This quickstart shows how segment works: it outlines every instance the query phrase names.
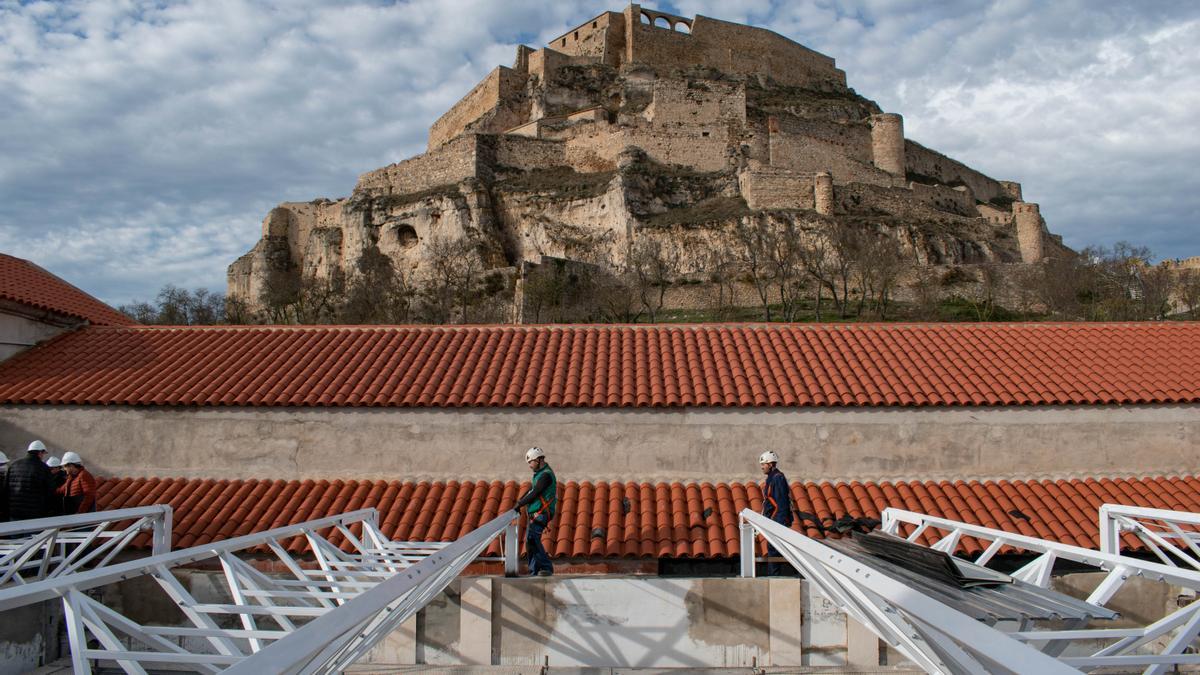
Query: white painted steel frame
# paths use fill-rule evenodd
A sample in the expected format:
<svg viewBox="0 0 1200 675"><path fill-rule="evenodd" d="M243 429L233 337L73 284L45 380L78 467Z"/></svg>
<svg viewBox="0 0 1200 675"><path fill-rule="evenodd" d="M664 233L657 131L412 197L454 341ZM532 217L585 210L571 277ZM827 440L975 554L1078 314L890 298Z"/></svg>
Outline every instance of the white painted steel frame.
<svg viewBox="0 0 1200 675"><path fill-rule="evenodd" d="M0 523L0 588L69 575L84 569L103 567L128 550L129 543L145 532L151 533L151 556L169 552L171 543L172 509L166 505L150 506Z"/></svg>
<svg viewBox="0 0 1200 675"><path fill-rule="evenodd" d="M1121 534L1127 532L1137 537L1149 551L1165 564L1175 566L1185 565L1200 571L1200 514L1123 505L1105 504L1099 509L1100 541L1100 550L1107 553L1119 554L1120 550Z"/></svg>
<svg viewBox="0 0 1200 675"><path fill-rule="evenodd" d="M971 673L975 671L1052 671L1050 662L1033 662L1031 651L1055 663L1054 668L1089 670L1107 668L1145 668L1144 673L1160 674L1173 665L1199 664L1200 656L1185 652L1200 636L1200 602L1194 602L1140 628L1078 628L1050 631L1029 625L1008 633L979 623L927 597L914 603L913 591L812 539L748 510L742 512L742 575L754 576L755 532L761 535L841 608L930 673ZM1121 526L1138 533L1128 520L1149 519L1156 524L1146 530L1159 532L1165 521L1177 526L1200 525L1200 514L1104 504L1099 515L1104 550L1099 551L894 508L884 509L881 530L917 542L925 534L935 539L930 547L953 555L963 537L974 537L986 548L973 562L985 566L1003 549L1037 555L1013 576L1034 585L1049 587L1056 560L1068 560L1109 572L1086 601L1104 606L1129 578L1143 578L1176 585L1193 593L1200 591L1200 570L1176 566L1172 561L1157 562L1121 555L1116 549ZM1165 526L1175 537L1147 537L1174 556L1193 549L1195 539ZM954 621L945 621L949 610L959 615ZM1057 656L1074 645L1073 656ZM1097 651L1086 647L1097 643L1106 645Z"/></svg>
<svg viewBox="0 0 1200 675"><path fill-rule="evenodd" d="M499 535L505 534L505 551L513 551L514 559L505 561L505 571L515 571L516 516L511 511L454 543L391 542L378 530L376 510L366 509L106 567L0 590L0 611L62 596L75 673L90 673L93 660L112 661L128 673L145 673L147 665L190 668L202 672L214 672L231 665L304 628L305 623L343 608L349 601L399 575L410 580L416 565L424 565L418 581L396 604L407 615L419 610ZM168 627L141 625L87 596L89 589L141 576L150 576L179 608L190 625ZM219 562L229 588L232 603L203 603L195 599L171 571L173 567L213 558ZM373 623L368 642L363 636L338 643L342 646L329 654L340 663L359 656L398 623L387 616ZM269 550L279 566L292 576L282 578L264 574L234 554L255 547ZM297 536L305 536L319 568L308 569L286 550L286 541ZM345 553L319 532L329 529L340 534L354 551ZM236 616L241 628L224 628L221 619ZM350 529L357 524L361 528L358 536Z"/></svg>

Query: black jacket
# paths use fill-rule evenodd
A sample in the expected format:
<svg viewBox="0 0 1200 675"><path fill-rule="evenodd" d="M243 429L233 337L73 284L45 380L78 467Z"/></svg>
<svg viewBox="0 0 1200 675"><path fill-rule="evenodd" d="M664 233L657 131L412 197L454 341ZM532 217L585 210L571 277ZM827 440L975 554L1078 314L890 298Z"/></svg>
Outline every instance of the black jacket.
<svg viewBox="0 0 1200 675"><path fill-rule="evenodd" d="M24 457L9 463L3 481L0 499L5 502L2 509L11 521L47 517L55 513L54 504L55 498L53 477L47 465L34 454L28 454Z"/></svg>

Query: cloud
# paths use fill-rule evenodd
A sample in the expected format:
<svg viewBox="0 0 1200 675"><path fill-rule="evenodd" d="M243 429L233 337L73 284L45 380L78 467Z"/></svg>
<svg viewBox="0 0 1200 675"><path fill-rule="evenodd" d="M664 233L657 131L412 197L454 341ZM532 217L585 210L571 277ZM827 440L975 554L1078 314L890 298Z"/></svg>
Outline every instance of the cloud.
<svg viewBox="0 0 1200 675"><path fill-rule="evenodd" d="M225 266L254 245L262 217L276 202L348 195L358 174L422 151L429 124L496 65L509 63L518 42L538 46L589 17L617 6L592 0L570 3L415 0L408 3L218 0L163 3L146 0L99 0L26 3L0 1L0 249L38 262L113 303L151 297L164 282L223 290ZM1039 201L1051 227L1077 246L1131 239L1169 256L1200 253L1194 232L1200 189L1191 165L1200 137L1191 129L1190 114L1200 103L1200 10L1189 3L979 0L934 3L820 0L728 2L681 0L662 8L766 26L834 57L858 91L905 115L907 135L997 177L1022 181L1029 199Z"/></svg>

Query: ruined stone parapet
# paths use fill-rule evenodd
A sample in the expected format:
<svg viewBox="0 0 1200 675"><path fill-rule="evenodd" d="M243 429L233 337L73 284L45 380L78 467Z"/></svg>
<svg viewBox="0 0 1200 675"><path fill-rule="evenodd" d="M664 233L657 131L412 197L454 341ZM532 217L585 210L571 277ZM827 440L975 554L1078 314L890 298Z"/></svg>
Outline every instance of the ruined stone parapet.
<svg viewBox="0 0 1200 675"><path fill-rule="evenodd" d="M1015 202L1019 202L1023 201L1022 192L1022 187L1020 183L1012 181L998 181L1004 194Z"/></svg>
<svg viewBox="0 0 1200 675"><path fill-rule="evenodd" d="M1014 202L1012 206L1019 247L1023 263L1032 263L1041 261L1045 256L1045 229L1040 213L1039 205L1035 203L1019 202Z"/></svg>
<svg viewBox="0 0 1200 675"><path fill-rule="evenodd" d="M822 215L833 215L834 207L834 190L832 176L827 172L822 172L814 175L814 200L815 210Z"/></svg>
<svg viewBox="0 0 1200 675"><path fill-rule="evenodd" d="M894 176L902 178L906 176L905 146L903 128L903 119L900 114L892 113L884 113L872 116L872 145L874 166Z"/></svg>

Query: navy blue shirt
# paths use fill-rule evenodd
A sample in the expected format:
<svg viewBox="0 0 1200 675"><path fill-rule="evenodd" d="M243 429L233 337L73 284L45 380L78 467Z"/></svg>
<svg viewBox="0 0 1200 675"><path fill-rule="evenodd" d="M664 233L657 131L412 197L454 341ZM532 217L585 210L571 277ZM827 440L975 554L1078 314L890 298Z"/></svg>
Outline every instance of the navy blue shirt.
<svg viewBox="0 0 1200 675"><path fill-rule="evenodd" d="M763 509L761 513L776 522L790 527L793 521L793 516L790 501L789 487L785 475L775 467L767 475L763 485Z"/></svg>

